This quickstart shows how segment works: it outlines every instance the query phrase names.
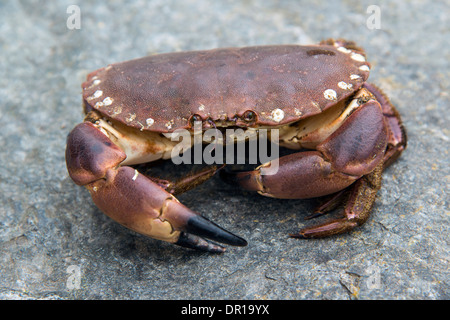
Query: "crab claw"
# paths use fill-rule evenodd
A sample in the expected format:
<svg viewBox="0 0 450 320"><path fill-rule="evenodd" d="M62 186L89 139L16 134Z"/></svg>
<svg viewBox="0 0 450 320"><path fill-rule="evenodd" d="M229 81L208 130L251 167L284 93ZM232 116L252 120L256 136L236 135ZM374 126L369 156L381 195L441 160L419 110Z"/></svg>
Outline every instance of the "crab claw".
<svg viewBox="0 0 450 320"><path fill-rule="evenodd" d="M229 245L244 246L248 243L243 239L225 230L181 204L176 198L133 168L126 166L116 168L124 158L123 152L115 145L91 123L86 122L76 127L69 135L66 153L66 159L70 175L75 182L85 186L89 191L94 202L100 210L113 219L128 228L147 236L182 246L210 252L223 252L225 248L217 244L211 243L207 239Z"/></svg>
<svg viewBox="0 0 450 320"><path fill-rule="evenodd" d="M366 222L368 218L377 193L381 185L381 175L384 165L385 153L390 135L387 129L381 105L376 101L370 100L362 105L358 110L354 111L338 129L316 147L316 151L305 151L284 156L279 159L279 169L275 175L265 175L261 174L261 168L271 163L264 164L252 171L231 173L226 181L231 181L247 190L256 191L262 195L272 197L290 199L299 199L312 198L335 194L313 217L322 212L333 210L346 195L345 208L342 218L330 220L322 224L306 227L291 236L298 238L316 238L325 237L350 231Z"/></svg>
<svg viewBox="0 0 450 320"><path fill-rule="evenodd" d="M197 248L213 252L223 252L224 248L206 241L205 238L221 243L238 246L246 245L246 240L234 235L194 212L182 204L171 194L162 189L156 184L133 168L125 166L118 169L111 169L107 171L105 179L98 180L86 186L91 193L94 203L106 214L119 223L139 233L158 239L188 247Z"/></svg>

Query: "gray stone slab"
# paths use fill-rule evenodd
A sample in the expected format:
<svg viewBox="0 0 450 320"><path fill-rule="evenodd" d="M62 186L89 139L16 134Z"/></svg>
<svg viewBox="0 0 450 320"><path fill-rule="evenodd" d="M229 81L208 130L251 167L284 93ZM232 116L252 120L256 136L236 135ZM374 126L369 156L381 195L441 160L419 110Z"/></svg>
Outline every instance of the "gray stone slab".
<svg viewBox="0 0 450 320"><path fill-rule="evenodd" d="M367 27L369 1L310 2L306 1L132 1L103 4L92 1L10 1L0 2L0 278L0 299L449 299L449 135L449 7L447 1L386 1L381 4L381 28L372 30ZM384 183L369 221L353 233L329 239L301 241L286 237L307 223L302 219L315 207L316 201L276 200L236 190L215 178L178 198L188 206L248 240L248 247L230 249L223 255L211 255L187 250L141 236L111 221L93 205L86 190L75 185L67 175L64 159L65 139L72 127L82 120L80 84L89 72L110 63L162 52L264 44L313 43L329 37L352 39L365 48L373 67L370 79L386 92L402 114L409 138L409 146L399 161L384 173ZM67 28L67 9L73 3L81 9L81 28L72 30ZM79 270L80 288L72 288L70 281Z"/></svg>

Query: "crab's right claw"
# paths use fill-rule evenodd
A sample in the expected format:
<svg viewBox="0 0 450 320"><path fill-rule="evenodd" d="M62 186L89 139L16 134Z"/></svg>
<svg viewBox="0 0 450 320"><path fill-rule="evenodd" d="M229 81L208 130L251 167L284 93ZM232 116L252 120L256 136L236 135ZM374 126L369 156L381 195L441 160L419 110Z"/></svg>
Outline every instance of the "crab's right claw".
<svg viewBox="0 0 450 320"><path fill-rule="evenodd" d="M223 252L225 248L206 239L225 244L240 246L244 246L248 243L243 239L225 230L194 212L182 204L172 195L133 168L125 166L116 168L126 155L92 124L86 122L76 127L68 136L66 155L66 160L70 176L77 183L86 187L90 192L93 200L100 210L117 222L135 231L153 238L177 244L181 246L198 249L210 252Z"/></svg>

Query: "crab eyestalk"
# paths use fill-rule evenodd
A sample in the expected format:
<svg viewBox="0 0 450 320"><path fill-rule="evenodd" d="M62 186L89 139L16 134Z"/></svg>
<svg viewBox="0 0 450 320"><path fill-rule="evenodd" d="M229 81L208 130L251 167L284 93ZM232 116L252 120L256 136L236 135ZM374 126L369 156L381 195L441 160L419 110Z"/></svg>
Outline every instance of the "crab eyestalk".
<svg viewBox="0 0 450 320"><path fill-rule="evenodd" d="M225 248L217 244L210 242L204 238L221 243L238 246L243 246L247 244L245 240L225 230L181 204L173 195L164 190L157 184L130 166L118 166L126 159L126 154L118 147L103 133L90 122L84 122L73 129L67 139L66 160L69 174L75 183L85 186L89 191L94 202L100 210L113 219L128 228L147 236L183 246L218 253L223 252Z"/></svg>

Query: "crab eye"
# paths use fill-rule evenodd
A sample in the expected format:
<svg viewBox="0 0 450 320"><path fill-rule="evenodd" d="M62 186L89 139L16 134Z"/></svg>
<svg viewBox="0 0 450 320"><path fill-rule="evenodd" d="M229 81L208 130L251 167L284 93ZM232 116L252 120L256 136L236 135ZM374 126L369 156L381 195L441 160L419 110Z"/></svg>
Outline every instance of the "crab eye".
<svg viewBox="0 0 450 320"><path fill-rule="evenodd" d="M243 118L246 122L252 122L256 120L256 115L253 111L249 110L244 113Z"/></svg>
<svg viewBox="0 0 450 320"><path fill-rule="evenodd" d="M190 125L193 127L195 122L199 121L202 122L202 120L203 120L201 116L197 114L194 114L194 116L193 114L189 120Z"/></svg>

